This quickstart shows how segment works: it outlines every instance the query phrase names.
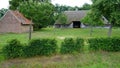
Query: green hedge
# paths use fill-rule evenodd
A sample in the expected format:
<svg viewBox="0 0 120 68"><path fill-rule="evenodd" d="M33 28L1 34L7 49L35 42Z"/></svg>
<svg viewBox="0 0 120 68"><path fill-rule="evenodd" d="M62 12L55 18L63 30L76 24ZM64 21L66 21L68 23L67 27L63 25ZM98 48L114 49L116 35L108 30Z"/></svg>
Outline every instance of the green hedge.
<svg viewBox="0 0 120 68"><path fill-rule="evenodd" d="M46 56L54 54L57 52L57 41L53 39L34 39L36 40L31 40L28 45L28 46L23 45L19 42L21 41L16 40L12 40L9 42L8 43L3 49L3 53L6 58L9 59L21 57L25 57L40 56Z"/></svg>
<svg viewBox="0 0 120 68"><path fill-rule="evenodd" d="M55 54L57 50L57 41L53 39L54 40L50 39L36 39L31 41L30 40L29 46L26 46L24 50L25 56L29 57L36 56L50 55Z"/></svg>
<svg viewBox="0 0 120 68"><path fill-rule="evenodd" d="M90 46L89 48L92 50L97 50L110 51L120 51L120 38L96 38L92 39L89 39L88 42Z"/></svg>
<svg viewBox="0 0 120 68"><path fill-rule="evenodd" d="M12 40L9 42L8 43L4 48L3 46L3 53L5 57L9 59L10 58L26 57L41 56L47 56L52 55L57 53L58 49L57 41L54 39L39 39L31 40L28 44L27 46L21 44L20 41L19 41L15 39L13 40ZM93 50L97 51L95 50L111 51L120 51L120 38L94 38L92 39L88 39L89 48L92 50ZM75 39L71 38L66 38L61 44L60 53L62 54L66 54L77 53L81 52L81 50L85 44L84 45L84 40L80 38Z"/></svg>
<svg viewBox="0 0 120 68"><path fill-rule="evenodd" d="M21 41L19 41L15 39L13 40L12 40L9 42L8 43L3 49L3 53L6 59L7 58L10 59L8 58L13 58L22 57L23 55L23 47L21 43L19 42Z"/></svg>
<svg viewBox="0 0 120 68"><path fill-rule="evenodd" d="M64 40L61 45L61 49L60 52L61 54L72 53L80 52L81 49L84 44L84 40L79 38L78 37L75 41L73 38L68 38L64 39Z"/></svg>

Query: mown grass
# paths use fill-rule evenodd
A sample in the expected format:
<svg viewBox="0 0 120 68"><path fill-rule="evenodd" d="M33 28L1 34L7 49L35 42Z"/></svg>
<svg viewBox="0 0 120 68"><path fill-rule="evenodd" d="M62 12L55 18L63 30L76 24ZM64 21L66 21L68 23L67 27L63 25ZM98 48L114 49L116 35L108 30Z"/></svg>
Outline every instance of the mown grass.
<svg viewBox="0 0 120 68"><path fill-rule="evenodd" d="M85 46L84 48L84 52L80 53L81 54L69 55L58 55L51 57L41 57L35 58L21 59L7 60L6 61L2 55L1 50L7 43L7 41L11 40L12 39L16 39L20 40L23 44L28 42L28 33L16 34L12 33L9 33L5 34L0 34L0 66L1 66L0 68L120 68L120 52L89 52L88 47L89 46ZM58 45L60 45L61 41L63 41L64 38L67 37L77 38L78 37L86 39L88 38L101 37L108 37L107 35L108 29L102 28L95 28L91 37L89 33L90 31L90 29L89 28L79 29L57 29L49 28L45 28L38 31L33 32L32 35L32 39L43 38L54 38L58 41ZM113 28L112 37L120 37L120 28Z"/></svg>
<svg viewBox="0 0 120 68"><path fill-rule="evenodd" d="M108 29L102 28L94 28L93 34L91 37L89 33L90 32L90 28L78 29L59 29L49 28L45 28L38 31L34 31L32 34L32 39L39 38L55 38L59 40L60 39L63 37L72 37L74 38L79 37L84 38L99 37L109 37L107 35ZM12 39L17 39L24 43L27 42L28 42L28 36L29 38L28 33L16 34L12 33L8 33L6 34L0 34L0 44L2 46L1 44L6 44L6 42ZM120 37L120 28L114 28L112 33L112 37Z"/></svg>
<svg viewBox="0 0 120 68"><path fill-rule="evenodd" d="M120 52L94 52L90 53L90 52L88 53L83 53L71 55L58 55L51 57L37 57L25 59L17 59L9 60L2 62L1 61L0 68L120 68Z"/></svg>

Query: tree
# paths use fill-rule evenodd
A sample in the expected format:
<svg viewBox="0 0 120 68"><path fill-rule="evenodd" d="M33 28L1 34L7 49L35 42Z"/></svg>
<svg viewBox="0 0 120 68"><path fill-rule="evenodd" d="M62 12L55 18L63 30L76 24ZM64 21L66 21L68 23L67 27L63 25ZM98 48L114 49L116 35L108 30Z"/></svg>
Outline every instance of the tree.
<svg viewBox="0 0 120 68"><path fill-rule="evenodd" d="M55 6L55 10L57 13L61 13L65 11L68 11L70 7L71 6L62 5L56 4Z"/></svg>
<svg viewBox="0 0 120 68"><path fill-rule="evenodd" d="M9 0L10 7L9 8L9 9L16 10L18 9L19 5L23 2L27 2L31 1L36 2L51 2L51 0Z"/></svg>
<svg viewBox="0 0 120 68"><path fill-rule="evenodd" d="M91 9L91 5L87 3L86 3L80 8L83 10L90 10Z"/></svg>
<svg viewBox="0 0 120 68"><path fill-rule="evenodd" d="M103 14L104 18L105 16L106 18L109 22L111 25L108 32L108 36L110 37L112 32L112 26L114 26L116 24L120 24L120 19L119 21L120 13L120 0L92 0L93 3L92 8L97 9L99 13L100 12L102 16Z"/></svg>
<svg viewBox="0 0 120 68"><path fill-rule="evenodd" d="M61 13L59 16L58 20L61 24L65 25L67 22L67 16L65 14Z"/></svg>
<svg viewBox="0 0 120 68"><path fill-rule="evenodd" d="M43 2L51 2L51 0L34 0L32 1Z"/></svg>
<svg viewBox="0 0 120 68"><path fill-rule="evenodd" d="M55 11L59 13L61 13L65 11L75 11L77 9L78 10L82 10L87 9L85 10L89 9L85 6L84 8L76 6L74 7L63 5L56 4L55 7Z"/></svg>
<svg viewBox="0 0 120 68"><path fill-rule="evenodd" d="M93 28L95 26L102 25L103 23L101 14L99 13L97 9L91 9L83 19L81 20L84 24L92 26L91 27L90 32L90 36L92 36Z"/></svg>
<svg viewBox="0 0 120 68"><path fill-rule="evenodd" d="M45 27L49 25L49 23L50 25L53 19L54 10L54 6L50 3L46 3L38 2L28 1L30 2L22 2L18 8L18 10L22 13L24 13L22 14L26 16L25 17L29 18L27 19L32 19L32 20L34 23L34 27L37 29Z"/></svg>
<svg viewBox="0 0 120 68"><path fill-rule="evenodd" d="M0 11L0 18L9 10L7 9L2 8Z"/></svg>

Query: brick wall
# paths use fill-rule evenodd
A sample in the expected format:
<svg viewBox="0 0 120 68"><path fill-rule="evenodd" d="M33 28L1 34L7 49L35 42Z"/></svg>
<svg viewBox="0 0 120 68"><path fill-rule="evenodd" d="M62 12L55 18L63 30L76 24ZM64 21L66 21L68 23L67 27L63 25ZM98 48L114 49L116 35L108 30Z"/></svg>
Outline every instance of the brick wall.
<svg viewBox="0 0 120 68"><path fill-rule="evenodd" d="M29 28L29 26L27 25L25 26L20 24L22 23L20 22L19 21L14 15L14 13L13 15L11 11L8 11L1 21L0 22L0 33L9 33L7 32L17 33L28 32Z"/></svg>

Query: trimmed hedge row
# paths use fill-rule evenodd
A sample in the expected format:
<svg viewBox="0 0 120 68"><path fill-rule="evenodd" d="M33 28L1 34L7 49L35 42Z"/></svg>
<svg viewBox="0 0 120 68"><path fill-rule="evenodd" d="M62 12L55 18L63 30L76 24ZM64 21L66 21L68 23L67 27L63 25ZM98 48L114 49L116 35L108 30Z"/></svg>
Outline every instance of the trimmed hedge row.
<svg viewBox="0 0 120 68"><path fill-rule="evenodd" d="M57 41L53 39L37 39L35 40L31 40L28 45L29 46L24 46L17 40L12 40L7 44L8 45L3 48L3 52L4 56L8 59L22 57L28 57L37 56L41 56L48 55L46 56L54 54L58 51L56 50L57 48Z"/></svg>
<svg viewBox="0 0 120 68"><path fill-rule="evenodd" d="M7 43L10 43L6 45L3 49L4 56L9 59L10 58L15 58L23 56L23 47L21 43L19 42L21 41L15 40L11 40L11 41Z"/></svg>
<svg viewBox="0 0 120 68"><path fill-rule="evenodd" d="M36 39L31 41L30 40L29 46L26 46L24 50L25 55L26 57L37 56L41 56L45 55L48 56L56 53L57 51L57 41L53 39Z"/></svg>
<svg viewBox="0 0 120 68"><path fill-rule="evenodd" d="M84 40L79 38L75 39L75 40L72 38L68 38L64 39L64 40L61 45L61 48L60 53L62 54L73 53L80 52L84 44Z"/></svg>
<svg viewBox="0 0 120 68"><path fill-rule="evenodd" d="M109 51L120 51L120 38L96 38L92 39L88 39L89 46L90 50L96 50L94 51L98 50Z"/></svg>
<svg viewBox="0 0 120 68"><path fill-rule="evenodd" d="M55 54L56 54L59 49L57 43L58 42L54 39L39 39L31 40L27 46L24 45L20 43L20 41L13 39L15 40L12 40L9 42L8 43L3 49L3 53L5 57L9 59L13 58L24 57L42 56L49 56ZM89 48L92 50L93 50L97 51L95 50L111 51L120 51L120 38L95 38L91 39L88 39ZM61 44L60 53L63 54L79 53L82 49L85 44L84 43L84 39L79 38L75 39L71 38L66 38Z"/></svg>

